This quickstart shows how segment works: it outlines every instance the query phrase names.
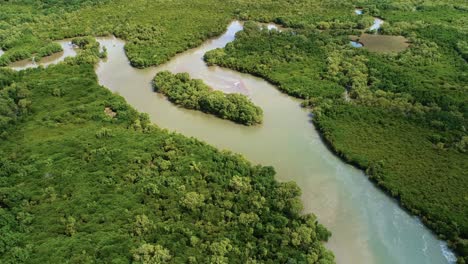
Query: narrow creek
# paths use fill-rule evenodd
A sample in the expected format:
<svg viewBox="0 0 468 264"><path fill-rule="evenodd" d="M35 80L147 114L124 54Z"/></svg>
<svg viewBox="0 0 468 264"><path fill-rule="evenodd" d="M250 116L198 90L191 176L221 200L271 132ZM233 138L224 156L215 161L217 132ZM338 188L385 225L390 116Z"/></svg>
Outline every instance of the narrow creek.
<svg viewBox="0 0 468 264"><path fill-rule="evenodd" d="M180 54L164 65L145 69L136 69L131 67L124 51L124 41L111 37L97 39L108 50L108 59L101 61L95 70L100 84L121 95L135 108L150 115L152 121L161 127L203 140L221 149L227 149L241 154L254 163L274 166L279 181L295 181L302 190L302 199L305 213L314 212L318 217L320 222L332 231L333 235L327 245L334 253L338 263L455 263L454 255L447 247L445 242L439 240L415 217L411 216L399 207L396 202L374 186L361 171L343 162L327 149L311 122L310 113L299 106L299 101L280 92L273 86L262 79L223 68L206 66L202 58L207 51L224 46L234 40L236 32L242 30L242 23L235 21L230 24L226 32L218 38L206 41L202 46ZM202 113L180 108L172 104L163 96L152 91L151 81L155 74L163 70L174 72L187 72L194 78L198 78L214 88L228 93L237 92L245 94L264 111L264 123L258 126L250 127L243 126Z"/></svg>
<svg viewBox="0 0 468 264"><path fill-rule="evenodd" d="M374 17L374 19L373 23L369 28L370 31L374 31L376 35L377 34L379 30L384 23L384 20L381 19L377 17ZM360 42L352 40L353 41L350 41L351 46L355 48L361 48L365 46ZM361 8L356 8L354 11L355 14L359 16L363 15L364 14L364 10Z"/></svg>
<svg viewBox="0 0 468 264"><path fill-rule="evenodd" d="M46 67L49 65L56 64L62 61L67 57L71 57L76 55L76 50L75 46L71 42L71 40L62 40L56 42L61 45L63 51L44 57L39 61L37 62L33 60L27 59L15 62L9 65L9 67L15 70L21 70L29 68L34 68L40 66Z"/></svg>
<svg viewBox="0 0 468 264"><path fill-rule="evenodd" d="M374 17L374 19L373 23L370 27L369 30L371 31L375 31L377 32L381 27L384 23L384 20L380 19L382 18ZM355 8L354 13L359 16L363 15L364 14L364 10L361 8Z"/></svg>
<svg viewBox="0 0 468 264"><path fill-rule="evenodd" d="M384 23L385 22L381 19L376 17L374 17L374 21L373 25L368 29L371 31L375 31L377 32L381 27Z"/></svg>

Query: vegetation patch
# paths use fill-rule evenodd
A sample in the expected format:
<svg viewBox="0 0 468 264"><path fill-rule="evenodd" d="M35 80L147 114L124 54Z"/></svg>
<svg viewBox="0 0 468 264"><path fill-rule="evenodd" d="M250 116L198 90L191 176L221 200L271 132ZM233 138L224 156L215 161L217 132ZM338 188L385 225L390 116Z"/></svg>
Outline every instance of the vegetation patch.
<svg viewBox="0 0 468 264"><path fill-rule="evenodd" d="M168 71L164 71L158 73L153 80L154 91L162 93L167 96L170 101L185 108L197 110L207 113L245 125L252 125L262 123L263 113L261 108L253 104L245 95L233 93L231 94L225 94L220 91L216 91L209 87L200 80L196 79L190 79L189 73L183 73L173 74Z"/></svg>

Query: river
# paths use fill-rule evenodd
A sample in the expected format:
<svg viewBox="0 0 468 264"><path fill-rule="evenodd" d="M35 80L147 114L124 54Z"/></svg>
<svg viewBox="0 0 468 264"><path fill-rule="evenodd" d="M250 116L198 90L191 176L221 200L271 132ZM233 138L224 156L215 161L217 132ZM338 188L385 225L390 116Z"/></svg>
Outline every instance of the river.
<svg viewBox="0 0 468 264"><path fill-rule="evenodd" d="M203 140L221 149L227 149L241 154L254 163L274 166L279 181L295 181L302 190L302 199L305 213L315 213L319 219L333 234L326 246L334 252L338 263L451 263L455 260L452 252L448 250L445 242L439 240L415 217L410 215L400 208L396 202L374 186L361 171L343 162L327 149L314 128L309 111L299 107L300 101L279 92L274 86L259 78L215 66L207 67L201 58L207 51L223 46L234 40L236 32L242 30L242 24L236 21L230 24L227 31L220 37L207 41L200 47L181 53L165 64L158 67L139 69L132 68L124 52L124 41L111 37L97 39L108 50L108 58L97 65L96 72L100 84L121 95L135 108L150 115L152 121L161 127ZM163 70L174 72L187 72L194 78L199 78L212 87L228 93L237 92L245 94L264 111L263 125L249 127L240 125L199 112L180 108L170 103L164 96L153 92L150 83L155 74Z"/></svg>

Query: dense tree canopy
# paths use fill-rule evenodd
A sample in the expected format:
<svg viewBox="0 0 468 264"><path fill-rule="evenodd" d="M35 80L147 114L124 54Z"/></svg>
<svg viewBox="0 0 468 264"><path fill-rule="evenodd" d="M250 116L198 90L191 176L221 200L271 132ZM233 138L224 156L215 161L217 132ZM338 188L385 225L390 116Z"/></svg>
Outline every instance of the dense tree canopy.
<svg viewBox="0 0 468 264"><path fill-rule="evenodd" d="M263 113L262 109L252 103L245 95L233 93L234 94L225 94L220 91L216 91L204 84L202 80L194 79L190 79L189 73L183 73L173 74L168 71L164 71L159 73L154 77L153 86L155 91L165 94L170 101L185 108L197 110L207 113L245 125L254 125L262 122Z"/></svg>
<svg viewBox="0 0 468 264"><path fill-rule="evenodd" d="M410 38L411 46L405 51L396 54L374 53L350 47L346 35L356 34L359 25L350 25L350 29L318 23L316 28L321 30L296 28L280 32L263 30L253 23L246 24L243 32L238 33L236 40L224 48L208 52L204 57L207 62L260 76L277 85L279 89L291 95L307 99L302 105L313 107L314 122L326 141L343 159L364 169L375 182L399 200L406 208L423 217L423 221L435 230L441 237L449 240L462 256L467 256L468 222L468 209L466 201L468 185L467 140L468 112L467 67L462 40L467 38L466 26L455 20L467 11L459 5L436 4L437 14L431 11L436 7L422 7L416 14L419 20L414 21L414 11L394 11L400 4L374 5L363 2L364 12L389 18L382 30L385 34L398 33Z"/></svg>
<svg viewBox="0 0 468 264"><path fill-rule="evenodd" d="M301 215L300 190L294 183L278 183L274 178L274 170L270 167L253 166L240 156L217 150L199 141L165 131L149 124L148 116L137 112L125 103L123 99L98 85L92 63L67 63L15 73L8 70L0 70L0 98L8 102L0 105L13 108L2 111L2 138L0 146L0 258L2 263L90 263L94 262L117 263L221 263L289 262L333 263L333 255L324 248L319 240L327 240L329 233L318 223L313 215Z"/></svg>

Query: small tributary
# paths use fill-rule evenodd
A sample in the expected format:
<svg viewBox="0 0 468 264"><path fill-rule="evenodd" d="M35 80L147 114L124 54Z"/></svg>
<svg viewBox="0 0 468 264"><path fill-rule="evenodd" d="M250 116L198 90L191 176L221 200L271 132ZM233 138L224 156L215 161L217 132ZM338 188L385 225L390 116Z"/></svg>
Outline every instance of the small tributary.
<svg viewBox="0 0 468 264"><path fill-rule="evenodd" d="M374 16L374 21L372 25L370 26L369 30L372 31L378 32L384 22L382 19L375 17ZM355 48L361 48L364 46L363 43L356 40L351 40L350 43L351 46ZM361 8L356 8L354 11L356 15L362 15L364 14L364 10Z"/></svg>
<svg viewBox="0 0 468 264"><path fill-rule="evenodd" d="M385 21L377 17L374 17L374 21L372 25L370 26L369 30L372 31L378 31L381 27L384 22ZM364 14L364 10L361 8L356 8L354 11L356 15L362 15Z"/></svg>

